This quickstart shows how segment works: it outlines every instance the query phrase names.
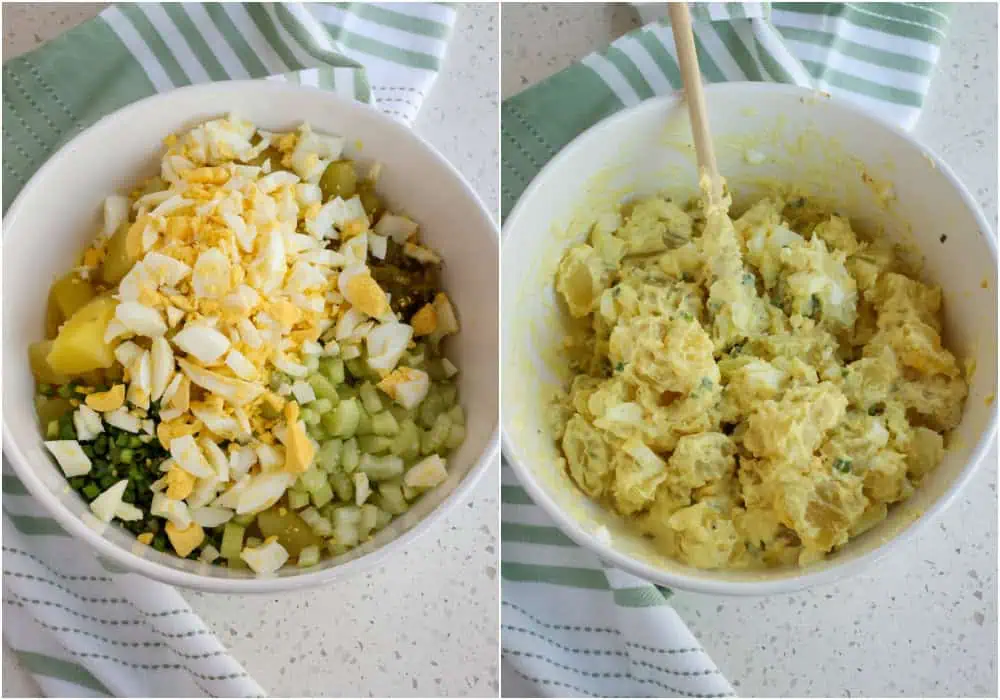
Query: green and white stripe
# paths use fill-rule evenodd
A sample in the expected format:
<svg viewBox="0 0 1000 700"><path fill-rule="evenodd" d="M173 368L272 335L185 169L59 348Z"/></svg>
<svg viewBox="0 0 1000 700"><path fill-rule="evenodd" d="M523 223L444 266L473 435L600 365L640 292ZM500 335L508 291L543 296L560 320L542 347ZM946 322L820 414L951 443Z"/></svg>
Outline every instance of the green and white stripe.
<svg viewBox="0 0 1000 700"><path fill-rule="evenodd" d="M725 695L733 692L668 603L670 592L612 568L570 541L530 499L506 464L502 470L503 686L524 695L571 695L576 696ZM905 3L703 3L692 6L696 45L704 78L709 82L760 81L791 83L822 90L861 106L888 121L910 128L918 118L948 21L948 6ZM667 13L662 3L636 6L646 25L501 104L502 215L506 216L539 170L569 141L601 119L643 100L682 88L670 27L659 19Z"/></svg>
<svg viewBox="0 0 1000 700"><path fill-rule="evenodd" d="M275 78L321 87L374 105L406 123L411 123L442 65L456 11L446 4L402 3L369 4L229 3L122 3L105 10L96 20L81 25L37 50L6 62L3 68L4 211L30 176L66 139L108 113L151 94L194 83L234 79Z"/></svg>
<svg viewBox="0 0 1000 700"><path fill-rule="evenodd" d="M42 163L73 135L115 109L155 93L194 83L248 78L285 80L330 90L348 98L368 102L404 122L411 123L442 64L455 16L454 8L441 4L164 3L120 4L36 50L6 62L3 67L3 211ZM40 509L5 463L3 474L4 637L47 696L256 696L266 694L222 646L174 589L132 575L84 550Z"/></svg>
<svg viewBox="0 0 1000 700"><path fill-rule="evenodd" d="M706 82L761 81L792 83L829 92L833 97L853 102L887 121L910 129L917 120L948 23L949 5L922 3L704 3L693 5L695 40ZM671 32L667 21L652 22L533 87L505 101L502 106L502 212L505 216L543 163L585 128L622 108L681 87ZM662 4L636 5L641 16L650 20L666 14Z"/></svg>

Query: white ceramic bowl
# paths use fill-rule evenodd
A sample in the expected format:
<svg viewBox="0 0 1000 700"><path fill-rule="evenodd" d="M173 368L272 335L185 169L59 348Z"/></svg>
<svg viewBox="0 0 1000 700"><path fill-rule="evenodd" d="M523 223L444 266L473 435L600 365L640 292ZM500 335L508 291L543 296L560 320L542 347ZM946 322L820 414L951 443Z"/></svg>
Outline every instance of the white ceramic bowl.
<svg viewBox="0 0 1000 700"><path fill-rule="evenodd" d="M3 282L3 437L5 454L32 495L67 530L124 567L167 583L217 592L270 592L320 584L389 558L392 552L403 549L468 492L496 454L498 415L498 236L495 221L463 177L436 151L408 128L371 108L317 89L276 82L242 81L188 87L137 102L105 118L73 139L39 170L12 205L4 221ZM288 568L271 577L257 577L156 552L119 527L103 525L91 515L84 501L72 490L45 450L32 406L33 386L27 355L28 344L43 337L44 304L52 281L67 270L98 229L103 198L157 172L164 136L232 111L269 130L293 129L306 120L318 131L346 135L350 157L384 163L378 190L395 209L405 211L421 224L422 237L444 256L443 285L456 305L463 331L448 341L448 353L459 369L460 400L466 408L468 433L465 442L449 461L450 477L365 545L307 570Z"/></svg>
<svg viewBox="0 0 1000 700"><path fill-rule="evenodd" d="M599 123L566 146L534 180L504 224L502 271L503 450L527 491L570 537L610 562L645 579L680 589L717 594L756 595L783 592L837 579L862 568L912 536L953 501L987 449L995 429L997 376L997 280L995 243L989 225L969 192L943 163L911 137L843 103L799 88L764 83L714 84L705 92L720 168L739 204L760 196L770 183L794 183L812 195L831 197L856 225L883 225L891 238L915 244L926 258L925 277L944 288L945 342L960 358L971 358L977 363L961 424L952 434L944 460L908 502L893 509L886 521L815 566L756 572L699 571L658 553L650 542L580 492L557 462L557 448L544 422L550 389L562 384L566 376L555 349L561 337L564 318L554 299L553 274L564 249L583 239L596 216L627 195L667 191L695 195L696 169L686 108L677 95L650 100ZM600 525L610 530L610 545L594 536ZM886 208L882 202L892 192L895 196Z"/></svg>

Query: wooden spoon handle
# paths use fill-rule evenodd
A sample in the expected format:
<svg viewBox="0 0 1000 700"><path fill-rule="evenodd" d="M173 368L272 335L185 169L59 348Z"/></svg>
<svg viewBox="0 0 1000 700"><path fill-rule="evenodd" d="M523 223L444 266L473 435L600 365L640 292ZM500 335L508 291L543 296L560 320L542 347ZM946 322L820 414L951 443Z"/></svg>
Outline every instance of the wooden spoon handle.
<svg viewBox="0 0 1000 700"><path fill-rule="evenodd" d="M709 125L697 56L691 25L691 19L687 3L673 1L669 6L669 14L678 57L679 65L686 96L699 169L709 178L711 188L709 194L710 200L719 205L722 199L721 180L719 176Z"/></svg>

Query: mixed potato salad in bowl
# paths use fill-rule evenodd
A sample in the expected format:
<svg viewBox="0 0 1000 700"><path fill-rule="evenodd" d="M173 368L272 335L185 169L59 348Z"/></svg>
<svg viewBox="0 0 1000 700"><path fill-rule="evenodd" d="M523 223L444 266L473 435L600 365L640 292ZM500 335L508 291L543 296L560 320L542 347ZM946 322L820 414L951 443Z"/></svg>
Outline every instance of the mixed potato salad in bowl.
<svg viewBox="0 0 1000 700"><path fill-rule="evenodd" d="M580 490L628 521L669 557L699 569L756 569L809 565L886 519L889 506L906 500L943 459L946 434L959 424L969 385L965 370L942 342L942 295L939 287L922 283L900 250L882 237L858 232L847 218L812 200L785 191L758 201L733 219L701 198L679 203L661 195L634 200L596 221L586 242L571 246L562 257L553 282L574 327L564 347L575 377L554 402L554 432L567 473Z"/></svg>
<svg viewBox="0 0 1000 700"><path fill-rule="evenodd" d="M52 285L46 315L46 339L29 346L30 364L37 383L36 409L48 451L98 520L118 523L151 548L216 565L268 575L291 563L305 568L364 543L448 475L447 457L465 440L465 418L455 382L459 369L444 354L444 340L460 330L454 309L439 280L440 255L420 243L418 223L386 209L376 190L379 166L364 167L344 156L345 138L314 132L307 123L288 133L271 133L232 114L167 137L159 174L127 194L113 194L104 201L103 228L72 269Z"/></svg>

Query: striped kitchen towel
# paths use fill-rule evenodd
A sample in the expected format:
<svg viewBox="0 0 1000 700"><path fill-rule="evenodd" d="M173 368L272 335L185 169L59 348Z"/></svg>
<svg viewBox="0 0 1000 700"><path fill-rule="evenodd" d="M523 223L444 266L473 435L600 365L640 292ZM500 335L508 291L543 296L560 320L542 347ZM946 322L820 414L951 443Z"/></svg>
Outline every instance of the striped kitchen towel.
<svg viewBox="0 0 1000 700"><path fill-rule="evenodd" d="M440 68L455 18L455 9L439 4L164 3L114 5L90 21L35 50L3 65L3 204L4 212L33 173L69 138L105 115L136 100L183 85L232 79L278 79L321 87L373 105L408 124L413 121ZM5 463L3 474L3 636L46 695L69 697L118 696L126 697L265 696L265 692L230 655L175 589L122 571L101 560L48 518Z"/></svg>
<svg viewBox="0 0 1000 700"><path fill-rule="evenodd" d="M713 697L731 695L733 690L669 604L671 592L612 568L568 539L530 499L506 464L502 470L502 677L504 696L656 696ZM893 3L835 4L813 3L703 3L692 6L696 48L706 82L765 81L792 83L830 92L906 129L918 118L948 22L949 7L935 4ZM648 98L682 88L665 3L636 5L638 13L648 24L501 104L502 214L506 216L539 170L568 142L601 119Z"/></svg>

